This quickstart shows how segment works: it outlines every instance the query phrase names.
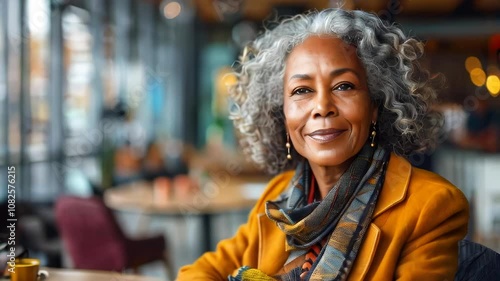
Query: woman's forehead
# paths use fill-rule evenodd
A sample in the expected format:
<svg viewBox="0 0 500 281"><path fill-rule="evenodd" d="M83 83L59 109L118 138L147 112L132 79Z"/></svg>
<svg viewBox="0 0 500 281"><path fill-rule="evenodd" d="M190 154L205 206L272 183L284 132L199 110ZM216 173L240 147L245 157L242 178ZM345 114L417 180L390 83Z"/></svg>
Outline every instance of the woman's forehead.
<svg viewBox="0 0 500 281"><path fill-rule="evenodd" d="M302 43L296 46L287 58L285 64L285 76L289 75L293 72L300 71L304 72L311 67L316 67L320 64L326 66L335 68L340 67L346 67L361 70L362 65L357 55L355 47L346 43L339 38L331 36L327 37L323 36L311 36Z"/></svg>

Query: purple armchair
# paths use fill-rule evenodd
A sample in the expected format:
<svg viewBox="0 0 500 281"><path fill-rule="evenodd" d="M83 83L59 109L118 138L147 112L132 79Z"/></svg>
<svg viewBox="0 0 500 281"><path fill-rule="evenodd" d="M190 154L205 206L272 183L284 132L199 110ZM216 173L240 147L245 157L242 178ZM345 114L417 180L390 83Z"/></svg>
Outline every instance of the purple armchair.
<svg viewBox="0 0 500 281"><path fill-rule="evenodd" d="M84 198L80 197L62 196L57 200L55 208L56 219L64 245L68 251L75 268L114 271L120 271L131 268L136 272L141 265L155 261L163 261L169 276L173 278L174 272L166 252L166 244L163 235L140 239L130 239L124 235L111 210L105 206L103 200L97 197Z"/></svg>

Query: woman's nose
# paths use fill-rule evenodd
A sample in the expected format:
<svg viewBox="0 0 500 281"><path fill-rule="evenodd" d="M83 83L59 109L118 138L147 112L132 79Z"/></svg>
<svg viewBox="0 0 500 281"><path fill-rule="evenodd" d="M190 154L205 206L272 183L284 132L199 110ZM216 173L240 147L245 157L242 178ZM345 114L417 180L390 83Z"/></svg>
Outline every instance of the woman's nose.
<svg viewBox="0 0 500 281"><path fill-rule="evenodd" d="M338 112L333 98L333 94L328 90L321 90L316 93L316 96L314 100L314 106L313 115L315 118L318 117L328 117L332 115L336 115Z"/></svg>

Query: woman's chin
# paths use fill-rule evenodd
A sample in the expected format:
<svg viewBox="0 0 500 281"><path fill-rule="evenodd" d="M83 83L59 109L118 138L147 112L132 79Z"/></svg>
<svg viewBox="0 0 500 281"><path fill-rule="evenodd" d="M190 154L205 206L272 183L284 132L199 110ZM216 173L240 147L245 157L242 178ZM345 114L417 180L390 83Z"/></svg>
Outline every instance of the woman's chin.
<svg viewBox="0 0 500 281"><path fill-rule="evenodd" d="M348 155L344 153L341 153L333 151L328 151L330 152L320 153L316 153L318 154L310 157L306 157L311 165L314 165L326 167L339 166L344 164L350 160L353 156L354 155Z"/></svg>

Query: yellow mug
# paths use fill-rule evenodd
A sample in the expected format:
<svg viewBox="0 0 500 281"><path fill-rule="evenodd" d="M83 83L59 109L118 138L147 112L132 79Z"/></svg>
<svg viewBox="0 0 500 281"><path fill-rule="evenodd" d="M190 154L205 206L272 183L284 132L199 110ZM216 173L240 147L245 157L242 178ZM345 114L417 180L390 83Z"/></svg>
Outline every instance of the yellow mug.
<svg viewBox="0 0 500 281"><path fill-rule="evenodd" d="M14 268L9 268L11 272L10 275L10 281L37 281L38 277L38 273L40 265L40 260L33 258L23 258L21 259L16 259L15 266Z"/></svg>

